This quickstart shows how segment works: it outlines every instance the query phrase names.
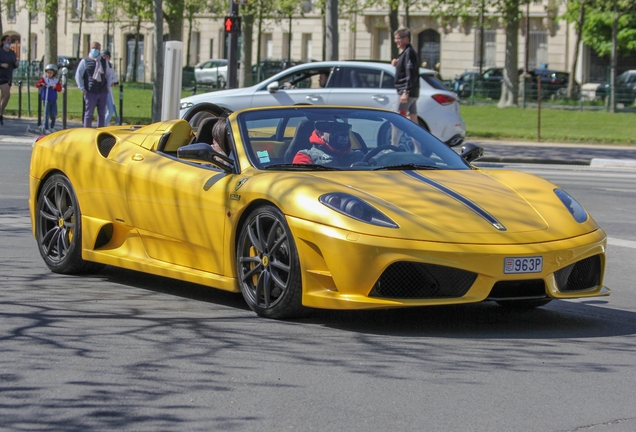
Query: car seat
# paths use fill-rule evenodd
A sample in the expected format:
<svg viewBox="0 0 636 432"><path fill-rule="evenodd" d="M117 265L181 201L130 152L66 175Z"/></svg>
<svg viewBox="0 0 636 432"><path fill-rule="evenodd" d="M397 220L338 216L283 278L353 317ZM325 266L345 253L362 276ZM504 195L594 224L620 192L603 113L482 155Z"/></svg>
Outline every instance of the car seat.
<svg viewBox="0 0 636 432"><path fill-rule="evenodd" d="M200 143L206 143L211 145L213 141L212 132L213 128L216 123L220 118L218 117L211 117L205 119L201 121L200 125L199 125L196 137L195 142Z"/></svg>

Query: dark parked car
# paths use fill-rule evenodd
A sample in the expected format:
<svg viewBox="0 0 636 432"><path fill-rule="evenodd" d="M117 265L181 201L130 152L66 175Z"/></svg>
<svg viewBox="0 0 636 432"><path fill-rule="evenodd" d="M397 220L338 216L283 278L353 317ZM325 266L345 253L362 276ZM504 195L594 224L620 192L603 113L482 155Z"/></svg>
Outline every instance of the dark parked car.
<svg viewBox="0 0 636 432"><path fill-rule="evenodd" d="M61 70L65 66L68 70L69 76L70 76L72 72L74 74L80 61L81 60L75 57L63 56L58 56L58 68Z"/></svg>
<svg viewBox="0 0 636 432"><path fill-rule="evenodd" d="M628 105L634 104L636 97L636 70L629 70L624 72L616 77L616 89L615 94L616 102ZM597 99L603 99L610 94L610 83L603 83L596 89L596 95Z"/></svg>
<svg viewBox="0 0 636 432"><path fill-rule="evenodd" d="M462 98L466 98L471 97L473 88L474 88L476 97L484 97L498 100L501 96L501 88L503 80L504 68L500 67L492 67L485 70L480 76L478 72L466 72L459 77L455 82L453 90ZM523 70L520 68L519 73L521 74Z"/></svg>
<svg viewBox="0 0 636 432"><path fill-rule="evenodd" d="M540 78L541 84L541 98L546 99L552 97L553 95L562 96L566 94L569 81L569 73L547 69L536 69L529 72L530 78L527 78L532 81L532 82L530 91L533 99L536 99L538 92L538 81ZM578 83L575 83L575 92L578 96L579 87Z"/></svg>

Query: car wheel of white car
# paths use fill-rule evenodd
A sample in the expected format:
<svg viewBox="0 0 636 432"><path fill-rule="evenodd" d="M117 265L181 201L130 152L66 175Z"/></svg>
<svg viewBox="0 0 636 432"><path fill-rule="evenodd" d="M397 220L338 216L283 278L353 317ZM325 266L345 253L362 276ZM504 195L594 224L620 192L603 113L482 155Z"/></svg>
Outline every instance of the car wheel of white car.
<svg viewBox="0 0 636 432"><path fill-rule="evenodd" d="M237 274L241 291L249 307L260 316L277 319L297 317L304 314L306 308L302 306L302 292L299 259L295 243L284 216L275 206L266 205L253 210L242 226L237 245Z"/></svg>

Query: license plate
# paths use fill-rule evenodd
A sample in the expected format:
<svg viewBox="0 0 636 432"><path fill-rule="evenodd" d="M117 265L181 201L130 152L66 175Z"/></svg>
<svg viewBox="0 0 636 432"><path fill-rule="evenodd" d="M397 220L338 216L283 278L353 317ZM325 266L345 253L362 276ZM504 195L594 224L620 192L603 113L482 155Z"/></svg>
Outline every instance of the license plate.
<svg viewBox="0 0 636 432"><path fill-rule="evenodd" d="M540 273L542 271L543 257L541 256L535 256L533 257L506 257L504 260L504 273L507 274Z"/></svg>

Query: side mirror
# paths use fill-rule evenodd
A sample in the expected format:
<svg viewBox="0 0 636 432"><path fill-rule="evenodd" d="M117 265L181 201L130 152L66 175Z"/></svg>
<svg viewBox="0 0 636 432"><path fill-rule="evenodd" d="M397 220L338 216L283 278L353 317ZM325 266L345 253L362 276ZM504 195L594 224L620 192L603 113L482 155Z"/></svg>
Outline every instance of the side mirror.
<svg viewBox="0 0 636 432"><path fill-rule="evenodd" d="M479 159L483 156L484 150L482 147L480 147L473 143L465 143L461 148L461 152L460 156L467 162L470 163Z"/></svg>
<svg viewBox="0 0 636 432"><path fill-rule="evenodd" d="M279 85L277 81L275 81L267 85L267 88L268 92L273 93L277 92L279 89Z"/></svg>

